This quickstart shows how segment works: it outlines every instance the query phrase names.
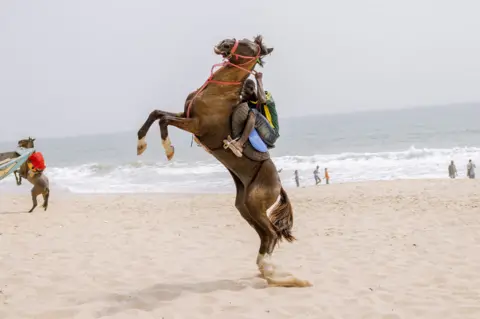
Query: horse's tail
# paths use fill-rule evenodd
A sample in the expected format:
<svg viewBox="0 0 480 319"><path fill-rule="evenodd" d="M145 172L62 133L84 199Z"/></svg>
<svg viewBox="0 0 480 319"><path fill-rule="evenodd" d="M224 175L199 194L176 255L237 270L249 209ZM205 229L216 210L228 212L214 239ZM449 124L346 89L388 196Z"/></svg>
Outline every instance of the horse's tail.
<svg viewBox="0 0 480 319"><path fill-rule="evenodd" d="M277 235L280 240L283 238L290 242L291 242L297 239L291 234L291 230L293 226L293 209L286 192L282 186L280 193L280 201L276 207L272 212L270 216L270 219L275 228Z"/></svg>

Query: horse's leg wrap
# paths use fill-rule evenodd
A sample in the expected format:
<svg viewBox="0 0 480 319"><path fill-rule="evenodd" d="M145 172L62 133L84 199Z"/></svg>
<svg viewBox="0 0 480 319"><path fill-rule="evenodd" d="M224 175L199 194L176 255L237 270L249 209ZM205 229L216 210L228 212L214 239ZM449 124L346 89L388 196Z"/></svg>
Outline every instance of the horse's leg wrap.
<svg viewBox="0 0 480 319"><path fill-rule="evenodd" d="M167 128L169 125L174 126L182 130L186 131L195 135L199 135L198 123L198 119L194 118L186 118L168 115L161 118L159 123L161 132L162 143L168 160L172 160L174 153L174 148L171 144L168 134L168 130Z"/></svg>
<svg viewBox="0 0 480 319"><path fill-rule="evenodd" d="M168 137L164 140L162 140L162 144L164 148L165 152L166 155L168 160L170 160L173 158L174 152L174 148L171 144L170 138Z"/></svg>
<svg viewBox="0 0 480 319"><path fill-rule="evenodd" d="M146 149L147 147L147 143L145 142L145 138L148 131L151 126L155 121L160 119L166 116L180 117L183 116L183 113L173 113L160 110L153 110L149 115L147 119L140 129L137 134L138 139L137 144L137 155L141 155Z"/></svg>

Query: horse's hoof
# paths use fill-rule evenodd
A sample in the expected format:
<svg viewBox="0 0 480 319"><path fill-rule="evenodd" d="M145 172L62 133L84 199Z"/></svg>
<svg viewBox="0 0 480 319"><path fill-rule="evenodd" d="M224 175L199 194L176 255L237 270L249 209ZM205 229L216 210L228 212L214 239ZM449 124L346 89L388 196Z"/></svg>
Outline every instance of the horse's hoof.
<svg viewBox="0 0 480 319"><path fill-rule="evenodd" d="M146 149L147 147L147 143L145 141L145 137L139 140L138 139L137 146L137 155L141 155Z"/></svg>
<svg viewBox="0 0 480 319"><path fill-rule="evenodd" d="M172 144L167 152L166 150L166 155L169 162L173 157L175 152L174 146Z"/></svg>

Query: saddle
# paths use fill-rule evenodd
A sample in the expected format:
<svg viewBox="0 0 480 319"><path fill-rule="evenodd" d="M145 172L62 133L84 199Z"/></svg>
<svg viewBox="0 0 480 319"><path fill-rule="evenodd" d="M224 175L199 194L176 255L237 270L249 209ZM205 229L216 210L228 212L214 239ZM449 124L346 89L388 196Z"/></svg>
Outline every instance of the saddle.
<svg viewBox="0 0 480 319"><path fill-rule="evenodd" d="M261 139L255 128L252 132L249 137L249 138L244 147L243 155L250 159L254 161L264 161L271 158L268 149L266 145ZM240 137L246 124L247 119L249 112L249 108L247 103L242 103L234 107L231 117L231 124L232 134L231 138L234 140Z"/></svg>

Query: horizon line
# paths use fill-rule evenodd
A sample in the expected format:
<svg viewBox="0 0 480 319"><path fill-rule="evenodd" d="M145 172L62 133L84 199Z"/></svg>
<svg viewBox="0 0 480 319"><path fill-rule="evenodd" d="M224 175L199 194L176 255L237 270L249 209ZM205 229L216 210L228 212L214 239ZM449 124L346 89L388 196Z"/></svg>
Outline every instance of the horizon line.
<svg viewBox="0 0 480 319"><path fill-rule="evenodd" d="M323 113L307 113L296 115L286 116L282 118L287 119L300 119L305 117L318 116L329 116L348 115L362 113L362 114L369 113L385 113L403 111L410 111L416 109L443 108L451 107L472 106L479 105L480 107L480 102L456 102L445 104L415 105L399 107L388 109L375 108L369 109L346 111L338 111ZM115 130L117 131L102 132L90 133L86 133L75 135L51 136L41 136L38 138L47 139L52 139L75 138L99 136L105 136L126 133L131 133L136 131L134 130ZM0 143L4 143L13 142L13 140L4 140L0 139Z"/></svg>

